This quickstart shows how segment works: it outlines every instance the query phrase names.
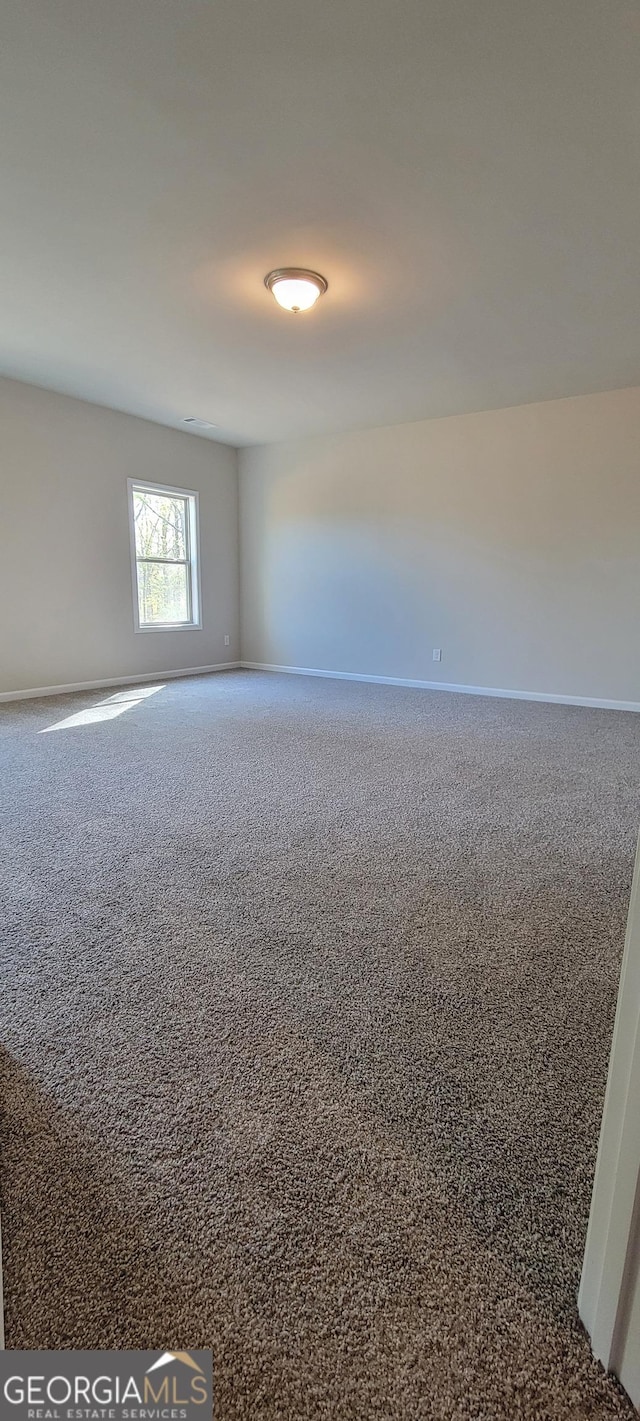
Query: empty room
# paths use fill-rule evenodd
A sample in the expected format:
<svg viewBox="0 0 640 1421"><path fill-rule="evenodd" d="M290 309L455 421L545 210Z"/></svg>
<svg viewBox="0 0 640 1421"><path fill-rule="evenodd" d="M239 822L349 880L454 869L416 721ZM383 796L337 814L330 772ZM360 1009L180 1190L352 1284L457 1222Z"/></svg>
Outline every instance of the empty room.
<svg viewBox="0 0 640 1421"><path fill-rule="evenodd" d="M6 0L0 0L0 493L0 1213L3 1286L0 1415L18 1421L418 1421L633 1418L640 1401L640 824L640 8L628 0Z"/></svg>

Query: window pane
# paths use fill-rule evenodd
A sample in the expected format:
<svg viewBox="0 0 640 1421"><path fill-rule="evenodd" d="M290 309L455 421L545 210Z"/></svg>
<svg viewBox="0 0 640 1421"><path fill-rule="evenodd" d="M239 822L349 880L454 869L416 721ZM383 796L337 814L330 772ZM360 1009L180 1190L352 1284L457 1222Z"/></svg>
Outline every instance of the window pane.
<svg viewBox="0 0 640 1421"><path fill-rule="evenodd" d="M177 559L187 559L187 499L179 496L160 494L138 489L133 494L136 546L137 557Z"/></svg>
<svg viewBox="0 0 640 1421"><path fill-rule="evenodd" d="M190 621L189 590L189 570L187 565L138 562L138 572L139 615L141 624L185 622Z"/></svg>

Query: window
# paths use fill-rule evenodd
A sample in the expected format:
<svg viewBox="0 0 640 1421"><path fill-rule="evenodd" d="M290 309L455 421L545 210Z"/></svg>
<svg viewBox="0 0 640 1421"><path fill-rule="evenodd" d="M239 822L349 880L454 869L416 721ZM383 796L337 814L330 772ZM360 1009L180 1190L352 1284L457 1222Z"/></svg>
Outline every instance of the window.
<svg viewBox="0 0 640 1421"><path fill-rule="evenodd" d="M135 624L138 631L200 627L199 575L197 554L198 546L198 494L190 491L129 480L129 500Z"/></svg>

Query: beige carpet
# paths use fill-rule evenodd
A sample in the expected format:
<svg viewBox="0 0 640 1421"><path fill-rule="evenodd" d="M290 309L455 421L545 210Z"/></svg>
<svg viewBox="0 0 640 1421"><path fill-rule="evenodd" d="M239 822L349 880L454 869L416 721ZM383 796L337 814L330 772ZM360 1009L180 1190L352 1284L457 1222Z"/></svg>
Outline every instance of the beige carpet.
<svg viewBox="0 0 640 1421"><path fill-rule="evenodd" d="M217 1416L228 1418L553 1418L631 1416L627 1401L591 1358L574 1306L588 1210L638 818L640 719L633 715L252 673L174 681L143 698L135 687L109 703L109 718L74 721L101 693L2 706L3 842L2 1196L9 1347L213 1347Z"/></svg>

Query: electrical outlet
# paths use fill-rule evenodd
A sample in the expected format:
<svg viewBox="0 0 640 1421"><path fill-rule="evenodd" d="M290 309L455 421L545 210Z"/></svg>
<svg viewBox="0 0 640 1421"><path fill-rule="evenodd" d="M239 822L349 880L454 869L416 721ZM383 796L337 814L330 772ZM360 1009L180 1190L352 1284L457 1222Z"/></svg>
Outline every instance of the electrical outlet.
<svg viewBox="0 0 640 1421"><path fill-rule="evenodd" d="M225 646L229 646L230 644L230 636L226 633L224 637L224 642Z"/></svg>
<svg viewBox="0 0 640 1421"><path fill-rule="evenodd" d="M441 648L433 648L432 658L434 662L440 662L442 658L442 653Z"/></svg>

